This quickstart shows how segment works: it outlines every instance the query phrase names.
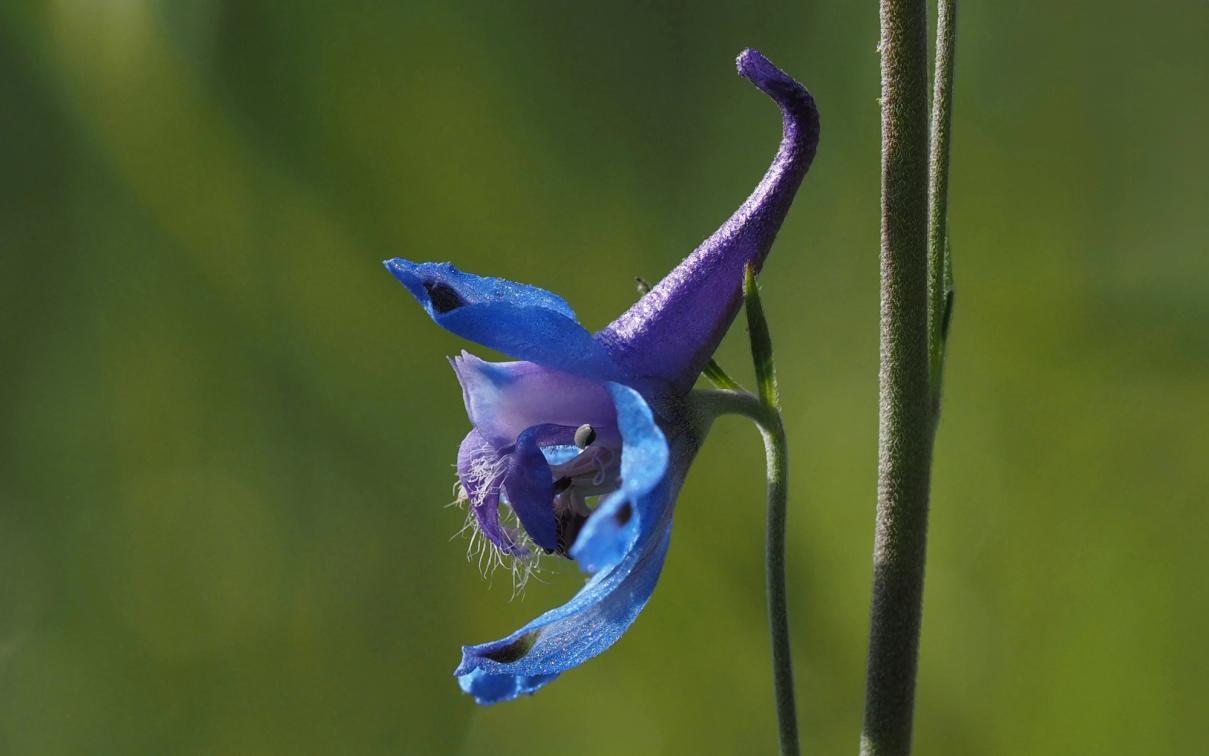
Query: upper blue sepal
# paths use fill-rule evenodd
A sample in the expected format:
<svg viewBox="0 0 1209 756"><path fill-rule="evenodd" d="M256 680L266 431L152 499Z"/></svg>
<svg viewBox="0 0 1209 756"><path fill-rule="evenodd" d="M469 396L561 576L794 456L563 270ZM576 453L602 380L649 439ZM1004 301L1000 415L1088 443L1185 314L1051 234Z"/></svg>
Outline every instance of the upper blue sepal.
<svg viewBox="0 0 1209 756"><path fill-rule="evenodd" d="M496 278L465 273L449 263L415 263L398 257L384 262L386 267L408 290L437 324L459 336L520 359L575 374L614 380L621 375L618 368L604 350L578 322L570 306L559 296L540 288Z"/></svg>

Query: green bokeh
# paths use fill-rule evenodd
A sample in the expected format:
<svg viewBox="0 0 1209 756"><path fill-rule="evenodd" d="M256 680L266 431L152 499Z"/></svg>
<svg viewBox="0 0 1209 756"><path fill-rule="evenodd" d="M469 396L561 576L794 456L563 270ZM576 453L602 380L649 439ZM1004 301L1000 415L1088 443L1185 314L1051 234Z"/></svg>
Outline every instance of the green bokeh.
<svg viewBox="0 0 1209 756"><path fill-rule="evenodd" d="M779 136L775 110L733 72L732 58L746 45L758 47L813 89L824 115L821 150L769 263L764 287L793 449L790 578L801 729L809 753L853 753L860 732L875 490L878 197L877 15L875 2L522 4L344 3L62 1L0 6L0 622L0 754L769 753L775 740L762 581L762 457L756 433L736 419L716 427L683 492L670 560L649 608L617 647L528 700L482 710L460 694L451 676L459 644L496 638L570 595L580 578L567 568L512 602L506 575L486 583L464 559L460 513L448 509L454 452L468 425L445 356L466 345L431 325L379 262L393 255L438 260L559 290L591 328L605 324L633 299L632 275L659 277L729 214L761 175ZM951 221L958 291L935 483L916 734L920 754L1192 754L1209 749L1209 506L1209 5L1078 1L1060 4L967 3L960 18ZM745 364L741 326L720 355L735 372Z"/></svg>

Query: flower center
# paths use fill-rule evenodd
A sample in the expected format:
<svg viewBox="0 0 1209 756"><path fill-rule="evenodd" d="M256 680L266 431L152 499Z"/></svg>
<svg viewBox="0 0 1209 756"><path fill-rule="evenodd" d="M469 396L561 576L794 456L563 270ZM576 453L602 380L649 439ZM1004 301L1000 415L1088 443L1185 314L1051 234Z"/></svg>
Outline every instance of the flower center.
<svg viewBox="0 0 1209 756"><path fill-rule="evenodd" d="M566 556L580 530L593 510L587 500L611 492L620 486L620 450L598 442L598 434L589 424L579 426L575 434L576 445L583 450L579 454L565 462L551 466L551 473L554 480L554 510L558 532L557 554Z"/></svg>

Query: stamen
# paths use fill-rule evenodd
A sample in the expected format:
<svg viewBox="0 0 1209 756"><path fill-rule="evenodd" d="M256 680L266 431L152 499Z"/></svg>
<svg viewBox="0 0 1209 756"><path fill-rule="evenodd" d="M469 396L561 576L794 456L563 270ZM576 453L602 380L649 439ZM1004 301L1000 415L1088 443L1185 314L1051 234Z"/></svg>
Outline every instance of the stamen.
<svg viewBox="0 0 1209 756"><path fill-rule="evenodd" d="M612 462L613 454L607 449L602 449L600 454L593 455L593 461L596 463L598 472L593 479L593 485L598 486L602 485L607 475L607 465Z"/></svg>
<svg viewBox="0 0 1209 756"><path fill-rule="evenodd" d="M583 424L577 428L574 437L574 442L577 447L584 450L596 440L597 434L594 428L589 424Z"/></svg>
<svg viewBox="0 0 1209 756"><path fill-rule="evenodd" d="M583 486L589 482L594 487L608 486L617 476L619 469L616 463L617 455L612 449L599 445L592 445L573 458L561 464L552 466L551 471L555 479L571 478L574 485Z"/></svg>

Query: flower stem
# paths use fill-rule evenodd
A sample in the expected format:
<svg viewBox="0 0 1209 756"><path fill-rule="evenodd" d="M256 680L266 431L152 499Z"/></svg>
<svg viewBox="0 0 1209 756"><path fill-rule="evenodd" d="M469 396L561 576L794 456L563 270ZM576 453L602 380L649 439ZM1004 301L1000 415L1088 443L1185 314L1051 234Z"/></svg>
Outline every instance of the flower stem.
<svg viewBox="0 0 1209 756"><path fill-rule="evenodd" d="M927 21L925 0L881 0L882 154L881 345L878 496L874 550L874 567L864 725L861 740L862 755L909 754L921 618L933 428L929 384L928 203Z"/></svg>
<svg viewBox="0 0 1209 756"><path fill-rule="evenodd" d="M760 426L766 453L767 488L766 553L766 585L771 642L774 684L782 755L797 756L799 749L789 629L786 578L786 526L788 483L788 451L781 415L777 413L772 416L775 422Z"/></svg>
<svg viewBox="0 0 1209 756"><path fill-rule="evenodd" d="M690 396L691 407L702 430L721 414L737 414L753 420L761 432L766 454L767 488L766 544L766 590L770 630L772 663L780 749L783 756L797 756L799 748L789 630L786 578L786 528L788 485L788 450L780 408L772 346L753 269L749 264L745 271L743 287L758 396L743 390L695 390Z"/></svg>
<svg viewBox="0 0 1209 756"><path fill-rule="evenodd" d="M770 629L774 686L781 752L785 756L797 756L799 749L788 620L787 592L785 575L786 527L788 484L788 452L782 419L778 409L769 406L747 391L702 389L692 391L690 400L699 427L706 426L719 416L726 414L740 415L753 421L761 431L766 453L767 487L766 584Z"/></svg>
<svg viewBox="0 0 1209 756"><path fill-rule="evenodd" d="M760 426L766 453L767 485L766 556L766 587L772 655L775 694L782 754L799 754L799 749L789 631L786 577L786 527L788 484L788 452L782 417L771 340L753 268L750 264L746 267L743 287L752 354L759 398L767 419Z"/></svg>
<svg viewBox="0 0 1209 756"><path fill-rule="evenodd" d="M957 0L937 0L937 32L934 71L933 100L929 162L928 294L929 352L932 409L935 423L939 416L942 380L947 332L953 301L947 222L947 213L957 8Z"/></svg>

